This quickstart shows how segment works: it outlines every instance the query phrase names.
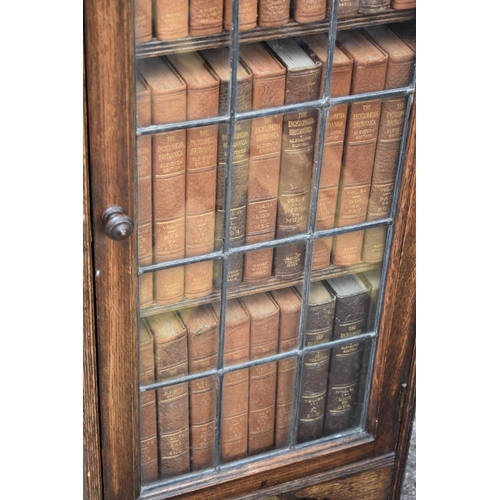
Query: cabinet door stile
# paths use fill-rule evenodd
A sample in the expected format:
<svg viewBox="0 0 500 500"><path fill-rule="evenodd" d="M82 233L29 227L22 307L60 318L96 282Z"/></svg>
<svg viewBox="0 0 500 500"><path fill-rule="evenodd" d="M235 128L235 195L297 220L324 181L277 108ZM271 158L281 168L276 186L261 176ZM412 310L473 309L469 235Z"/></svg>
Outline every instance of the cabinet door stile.
<svg viewBox="0 0 500 500"><path fill-rule="evenodd" d="M109 500L133 500L139 495L138 430L138 382L136 262L136 238L134 233L123 241L112 240L106 235L101 219L102 212L110 206L120 206L128 216L135 220L135 157L133 3L129 1L111 0L107 1L85 0L84 5L85 33L85 55L88 104L89 156L92 187L92 201L94 276L96 303L100 414L104 499Z"/></svg>
<svg viewBox="0 0 500 500"><path fill-rule="evenodd" d="M415 151L416 143L415 112L416 100L414 100L410 121L411 126L409 131L404 168L399 197L398 216L395 221L393 238L389 264L386 287L382 305L379 342L376 357L375 365L381 368L374 371L372 398L369 406L377 415L368 415L368 429L382 440L381 446L385 449L394 449L397 438L397 426L395 425L400 386L405 380L394 380L393 373L409 374L412 351L416 333L415 322L415 267L416 263L415 248ZM376 429L374 422L379 422ZM387 432L390 427L394 432Z"/></svg>

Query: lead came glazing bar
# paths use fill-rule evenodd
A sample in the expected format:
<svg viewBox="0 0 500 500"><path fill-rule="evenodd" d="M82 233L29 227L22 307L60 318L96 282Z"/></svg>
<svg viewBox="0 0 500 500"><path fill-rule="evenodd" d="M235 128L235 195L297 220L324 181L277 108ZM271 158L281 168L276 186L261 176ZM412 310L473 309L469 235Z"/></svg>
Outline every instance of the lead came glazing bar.
<svg viewBox="0 0 500 500"><path fill-rule="evenodd" d="M229 245L230 229L230 219L232 176L232 165L234 146L236 103L237 99L237 83L239 28L239 0L232 1L232 17L231 40L229 48L230 78L228 93L228 100L229 104L227 112L229 119L227 134L227 142L226 177L224 189L224 220L222 250L223 254L227 251ZM220 316L219 327L219 341L218 364L219 371L224 365L225 323L227 305L227 282L229 263L225 257L222 262ZM215 445L214 464L216 470L221 466L221 424L222 406L223 376L219 375L217 381L217 399L215 425Z"/></svg>
<svg viewBox="0 0 500 500"><path fill-rule="evenodd" d="M341 104L359 102L376 98L393 97L412 95L414 92L414 86L409 86L396 89L392 89L346 96L321 99L276 107L259 110L235 113L234 120L239 121L268 116L288 112L305 110L315 108L323 108ZM193 120L146 127L138 127L136 131L137 136L160 133L162 132L214 124L229 123L230 117L213 117L201 120Z"/></svg>
<svg viewBox="0 0 500 500"><path fill-rule="evenodd" d="M265 357L244 362L237 365L227 366L220 369L207 370L203 372L191 374L170 380L166 380L149 384L144 384L140 386L140 393L152 390L177 384L183 382L187 382L200 379L213 375L221 375L234 372L244 368L249 368L269 363L269 362L278 361L291 358L297 355L302 355L320 350L325 350L352 342L352 339L339 339L326 342L319 345L309 346L304 346L301 350L299 348ZM375 337L375 332L366 332L355 337L361 340Z"/></svg>

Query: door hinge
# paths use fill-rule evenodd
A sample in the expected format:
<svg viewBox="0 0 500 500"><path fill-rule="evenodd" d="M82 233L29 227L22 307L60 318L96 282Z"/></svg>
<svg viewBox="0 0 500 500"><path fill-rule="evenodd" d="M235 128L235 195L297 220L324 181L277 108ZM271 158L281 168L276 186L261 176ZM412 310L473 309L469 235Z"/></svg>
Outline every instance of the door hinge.
<svg viewBox="0 0 500 500"><path fill-rule="evenodd" d="M399 422L402 420L403 416L403 411L406 403L407 395L407 384L405 383L401 385L397 413L397 421Z"/></svg>

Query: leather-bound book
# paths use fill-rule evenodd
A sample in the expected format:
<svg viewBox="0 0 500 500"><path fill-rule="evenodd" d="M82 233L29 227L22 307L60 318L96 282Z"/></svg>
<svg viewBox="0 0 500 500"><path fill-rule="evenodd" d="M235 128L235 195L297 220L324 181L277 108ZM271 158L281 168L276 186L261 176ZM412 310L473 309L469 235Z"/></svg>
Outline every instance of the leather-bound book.
<svg viewBox="0 0 500 500"><path fill-rule="evenodd" d="M380 288L380 269L376 269L372 270L366 271L358 275L365 285L369 292L369 306L367 323L366 330L369 332L374 330L375 326L375 318Z"/></svg>
<svg viewBox="0 0 500 500"><path fill-rule="evenodd" d="M247 456L248 434L249 388L249 368L244 368L224 374L222 394L221 439L221 459L224 464ZM250 318L238 299L229 299L227 303L225 319L224 366L233 366L248 361L250 356ZM220 321L220 303L216 302L212 306Z"/></svg>
<svg viewBox="0 0 500 500"><path fill-rule="evenodd" d="M152 28L153 24L152 7L152 0L135 0L135 43L139 44L147 42L152 39Z"/></svg>
<svg viewBox="0 0 500 500"><path fill-rule="evenodd" d="M186 196L185 256L190 257L209 253L214 250L217 156L218 128L216 124L202 127L188 128L186 132ZM197 52L188 52L169 56L170 61L187 85L187 120L193 120L217 116L219 107L219 81ZM185 266L185 298L196 298L209 295L213 288L213 261L205 261Z"/></svg>
<svg viewBox="0 0 500 500"><path fill-rule="evenodd" d="M323 432L323 422L325 413L328 373L330 358L330 350L325 348L304 354L300 394L297 439L299 443L305 442L320 438ZM310 287L304 347L324 344L332 339L332 333L336 299L328 288L321 282L313 282ZM297 286L298 291L302 294L302 286Z"/></svg>
<svg viewBox="0 0 500 500"><path fill-rule="evenodd" d="M137 172L138 194L138 215L137 219L138 243L138 259L140 267L153 264L153 248L152 229L153 225L152 206L152 137L147 135L137 137ZM136 81L137 125L145 127L151 125L151 92L142 77L138 74ZM139 278L139 294L140 310L153 305L153 273L144 273Z"/></svg>
<svg viewBox="0 0 500 500"><path fill-rule="evenodd" d="M336 226L341 227L359 224L366 221L368 202L380 119L381 99L374 99L351 104L349 109L347 125L336 219ZM354 60L353 74L350 94L356 94L384 90L388 56L378 48L359 30L340 31L337 35L337 40L343 51L349 54ZM364 230L341 234L334 239L332 263L337 266L347 266L361 262Z"/></svg>
<svg viewBox="0 0 500 500"><path fill-rule="evenodd" d="M184 129L154 135L152 141L153 157L153 219L154 263L160 263L185 257L185 181L186 159L186 130ZM146 58L141 61L143 75L152 92L152 124L164 124L186 120L186 85L167 61L162 58ZM181 301L184 295L184 267L179 267L154 272L155 299L158 304L164 305Z"/></svg>
<svg viewBox="0 0 500 500"><path fill-rule="evenodd" d="M345 133L348 108L347 104L330 107L325 137L316 219L316 230L326 230L334 227ZM337 46L334 53L331 78L330 97L336 97L348 95L350 91L353 63L352 59ZM312 270L323 269L331 263L332 237L315 240L312 261ZM303 40L321 62L323 67L321 82L323 86L327 58L328 36L324 34L313 34L315 35L303 36Z"/></svg>
<svg viewBox="0 0 500 500"><path fill-rule="evenodd" d="M360 0L358 12L361 14L374 14L379 12L383 12L391 9L391 0Z"/></svg>
<svg viewBox="0 0 500 500"><path fill-rule="evenodd" d="M249 161L247 210L245 245L271 240L275 237L281 146L283 114L252 119ZM285 69L277 59L259 42L240 46L240 58L252 74L252 109L260 109L280 106L284 104L285 86ZM270 277L272 272L273 248L247 252L244 259L244 283L256 283L264 281Z"/></svg>
<svg viewBox="0 0 500 500"><path fill-rule="evenodd" d="M277 370L277 362L273 361L250 368L249 395L248 455L253 455L274 449L276 394ZM279 309L276 303L266 292L244 297L240 299L250 318L250 359L253 360L271 356L278 353L279 319Z"/></svg>
<svg viewBox="0 0 500 500"><path fill-rule="evenodd" d="M395 23L390 25L390 29L393 31L410 46L412 50L416 52L416 25L415 21L403 21L405 22Z"/></svg>
<svg viewBox="0 0 500 500"><path fill-rule="evenodd" d="M393 195L407 108L407 96L389 99L383 99L382 104L380 121L367 215L367 221L380 219L389 216L393 199ZM388 60L385 84L385 89L390 89L407 86L411 83L415 62L415 53L405 42L385 25L367 27L364 31L376 45L388 55ZM382 261L385 247L387 227L382 226L365 231L362 258L364 262L373 263Z"/></svg>
<svg viewBox="0 0 500 500"><path fill-rule="evenodd" d="M140 435L141 457L141 479L143 483L155 480L158 476L158 453L157 430L156 395L154 389L140 394ZM150 384L155 382L155 369L154 340L152 335L144 322L141 322L139 331L140 353L140 384L145 385Z"/></svg>
<svg viewBox="0 0 500 500"><path fill-rule="evenodd" d="M356 16L358 13L360 0L339 0L338 4L337 17L339 19L341 19ZM331 13L333 4L333 0L328 0L327 5L327 15L329 18Z"/></svg>
<svg viewBox="0 0 500 500"><path fill-rule="evenodd" d="M189 0L178 0L174 2L170 0L154 0L153 15L154 32L157 39L162 41L179 39L188 36L189 32L189 25L188 21L189 15Z"/></svg>
<svg viewBox="0 0 500 500"><path fill-rule="evenodd" d="M209 376L204 378L197 379L190 382L189 392L191 413L190 422L191 470L195 471L213 466L214 462L215 438L216 395L217 388L215 376ZM210 304L207 304L180 310L179 314L188 331L188 361L190 374L203 372L217 368L219 334L219 327L217 318Z"/></svg>
<svg viewBox="0 0 500 500"><path fill-rule="evenodd" d="M322 20L326 17L327 0L295 0L293 6L293 19L299 23L309 23Z"/></svg>
<svg viewBox="0 0 500 500"><path fill-rule="evenodd" d="M239 7L239 31L247 31L257 27L258 4L258 0L240 0ZM232 25L232 0L224 0L224 29L230 32Z"/></svg>
<svg viewBox="0 0 500 500"><path fill-rule="evenodd" d="M169 477L190 471L189 434L189 398L188 383L184 382L157 389L157 408L158 424L160 471L161 477ZM161 381L174 379L188 374L187 330L173 311L146 318L148 325L154 337L156 380Z"/></svg>
<svg viewBox="0 0 500 500"><path fill-rule="evenodd" d="M258 5L258 23L259 27L275 27L282 26L289 22L290 16L290 0L259 0Z"/></svg>
<svg viewBox="0 0 500 500"><path fill-rule="evenodd" d="M278 361L278 372L276 398L275 449L286 447L289 443L289 439L292 423L293 409L296 381L297 359L295 356ZM300 321L301 301L294 287L279 289L270 292L273 298L278 305L280 311L279 330L279 353L290 351L298 347Z"/></svg>
<svg viewBox="0 0 500 500"><path fill-rule="evenodd" d="M233 248L243 245L245 240L245 228L250 142L250 120L236 122L235 126L231 169L232 173L232 187L230 195L230 214L229 247ZM223 232L225 195L225 181L227 170L228 128L226 124L219 125L216 205L215 249L220 249L222 245ZM229 106L228 95L230 78L229 51L227 47L212 49L200 52L220 80L219 105L219 115L226 115ZM251 110L252 102L252 75L242 64L238 62L237 75L237 86L236 111L242 112ZM227 285L232 286L242 282L243 272L243 254L230 257ZM214 282L220 287L222 266L220 259L214 263Z"/></svg>
<svg viewBox="0 0 500 500"><path fill-rule="evenodd" d="M223 0L189 0L189 34L192 36L203 36L221 33L223 26Z"/></svg>
<svg viewBox="0 0 500 500"><path fill-rule="evenodd" d="M356 407L358 402L364 346L364 341L355 341L332 348L328 381L328 389L324 428L324 434L329 435L349 429L356 425ZM336 297L336 306L333 333L333 340L337 340L355 336L365 332L368 318L369 299L368 290L357 275L347 275L328 280L328 284Z"/></svg>
<svg viewBox="0 0 500 500"><path fill-rule="evenodd" d="M282 238L304 233L307 229L312 169L314 157L317 117L317 109L288 113L284 115L278 202L276 238ZM315 100L319 98L321 74L321 63L317 60L313 60L293 38L265 42L286 68L285 104L290 104ZM303 271L305 251L305 245L300 243L276 247L274 257L274 274L281 278L295 278Z"/></svg>
<svg viewBox="0 0 500 500"><path fill-rule="evenodd" d="M416 7L416 0L391 0L391 7L394 9L398 10L415 9Z"/></svg>

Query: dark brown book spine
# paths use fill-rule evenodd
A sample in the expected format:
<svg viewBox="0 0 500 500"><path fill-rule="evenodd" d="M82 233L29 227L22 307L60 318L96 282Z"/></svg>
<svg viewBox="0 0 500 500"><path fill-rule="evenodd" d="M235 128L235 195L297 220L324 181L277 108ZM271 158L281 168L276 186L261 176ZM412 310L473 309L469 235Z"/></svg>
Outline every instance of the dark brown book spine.
<svg viewBox="0 0 500 500"><path fill-rule="evenodd" d="M317 439L322 436L325 411L328 371L330 360L330 351L326 348L304 354L299 404L299 417L297 433L297 439L299 443ZM335 299L332 295L327 302L309 303L305 336L305 347L323 344L331 340L335 307Z"/></svg>
<svg viewBox="0 0 500 500"><path fill-rule="evenodd" d="M135 0L135 43L139 44L147 42L152 39L152 27L153 23L152 18L152 0Z"/></svg>
<svg viewBox="0 0 500 500"><path fill-rule="evenodd" d="M293 406L295 391L297 364L297 359L295 356L278 361L278 372L276 397L275 449L283 448L288 445L292 423L293 411ZM300 298L294 288L288 288L272 291L271 293L280 310L279 331L279 353L290 351L298 347L301 304Z"/></svg>
<svg viewBox="0 0 500 500"><path fill-rule="evenodd" d="M283 114L252 119L249 159L247 210L245 244L253 244L271 240L275 237L281 149ZM253 71L252 109L261 109L280 106L284 104L285 82L285 70L260 44L241 47L240 55L252 73L252 65L260 55L259 65L264 65L263 60L271 58L272 65L266 73ZM244 259L244 283L258 283L272 277L273 248L247 252Z"/></svg>
<svg viewBox="0 0 500 500"><path fill-rule="evenodd" d="M326 16L326 12L327 0L295 0L293 11L293 17L296 22L303 23L308 23L323 20Z"/></svg>
<svg viewBox="0 0 500 500"><path fill-rule="evenodd" d="M341 227L359 224L366 221L368 202L380 119L381 99L376 99L351 104L348 117L336 220L336 226ZM339 38L340 46L355 59L351 89L351 94L375 91L384 89L387 61L387 56L379 50L373 51L369 46L376 47L356 29L351 32L342 32ZM337 236L334 241L332 264L339 266L347 266L361 262L364 231L354 231ZM361 50L351 49L350 37L352 36L360 46L364 46L371 52L372 56L367 58Z"/></svg>
<svg viewBox="0 0 500 500"><path fill-rule="evenodd" d="M389 217L391 208L403 133L407 106L407 96L393 99L387 99L382 102L380 121L367 214L368 221ZM410 84L413 73L415 59L413 51L409 48L405 42L385 26L366 29L366 33L388 54L388 61L385 85L386 89L402 87ZM364 262L373 263L382 261L385 247L387 227L382 226L365 231L362 257Z"/></svg>
<svg viewBox="0 0 500 500"><path fill-rule="evenodd" d="M156 392L151 390L140 394L140 432L141 454L141 476L142 482L154 481L158 476L158 453L156 403ZM143 322L140 326L140 384L145 385L150 384L155 382L154 338Z"/></svg>
<svg viewBox="0 0 500 500"><path fill-rule="evenodd" d="M389 10L391 7L391 0L360 0L358 12L362 14L372 14Z"/></svg>
<svg viewBox="0 0 500 500"><path fill-rule="evenodd" d="M290 18L290 0L259 0L258 5L258 25L261 27L277 27L286 24Z"/></svg>
<svg viewBox="0 0 500 500"><path fill-rule="evenodd" d="M189 0L178 0L175 2L168 0L154 0L153 20L156 38L159 40L175 40L188 36L189 30L188 22L189 10Z"/></svg>
<svg viewBox="0 0 500 500"><path fill-rule="evenodd" d="M222 32L223 18L223 0L189 0L189 34L192 36L203 36L220 33Z"/></svg>
<svg viewBox="0 0 500 500"><path fill-rule="evenodd" d="M138 201L138 258L140 267L153 264L153 241L152 237L153 229L152 202L152 140L150 135L137 137ZM137 85L137 126L147 127L151 124L151 91L142 80ZM140 310L153 305L153 273L146 273L139 276L139 294Z"/></svg>
<svg viewBox="0 0 500 500"><path fill-rule="evenodd" d="M306 110L301 112L287 113L284 116L278 203L276 238L283 238L304 233L307 229L312 169L314 156L317 116L317 110ZM287 71L285 104L289 104L317 99L319 95L321 71L321 66L319 62L314 68L300 71ZM303 271L305 251L305 247L303 243L280 246L275 249L274 262L274 272L277 277L290 278L296 277Z"/></svg>
<svg viewBox="0 0 500 500"><path fill-rule="evenodd" d="M270 362L250 368L249 393L248 453L252 455L272 450L274 446L276 395L277 369L277 362ZM243 306L247 308L250 319L250 360L260 359L278 353L279 309L269 294L263 293L253 297L245 297L241 299ZM254 298L267 303L265 312L261 312L257 307L251 307Z"/></svg>
<svg viewBox="0 0 500 500"><path fill-rule="evenodd" d="M189 395L188 382L168 386L157 390L157 404L160 459L160 472L163 477L169 477L190 471L189 434ZM158 382L188 375L187 332L184 327L174 336L167 338L160 338L155 334L156 377Z"/></svg>
<svg viewBox="0 0 500 500"><path fill-rule="evenodd" d="M213 466L214 462L215 440L216 394L217 389L216 378L212 376L190 381L189 393L191 414L190 419L191 470L200 470ZM196 308L180 310L180 315L188 331L188 347L189 369L190 374L199 373L217 368L219 324L211 306L207 304Z"/></svg>
<svg viewBox="0 0 500 500"><path fill-rule="evenodd" d="M254 28L257 26L258 0L240 0L239 11L239 31L246 31ZM224 0L224 29L230 32L232 24L232 0Z"/></svg>
<svg viewBox="0 0 500 500"><path fill-rule="evenodd" d="M249 388L249 368L245 368L225 374L223 382L222 397L221 440L221 461L225 463L247 456L248 434ZM224 365L229 366L248 361L250 346L249 340L250 328L250 321L246 312L243 318L232 321L226 316L224 352ZM227 302L228 311L233 308L243 309L237 299L233 299ZM217 312L217 306L213 307Z"/></svg>
<svg viewBox="0 0 500 500"><path fill-rule="evenodd" d="M230 195L230 213L229 246L231 248L242 246L245 240L246 206L247 201L248 177L251 121L240 121L235 124L231 169L232 173L232 187ZM225 209L224 205L225 197L225 183L227 168L227 158L228 142L227 125L219 125L216 206L215 237L215 248L219 250L222 246ZM238 91L236 108L240 112L251 110L252 88L251 76L238 82ZM229 268L227 278L227 285L232 286L240 284L243 278L243 253L231 257L228 261ZM221 114L225 114L228 103L228 83L221 80L220 95L220 105L219 110ZM222 271L221 260L214 262L214 281L217 287L221 285Z"/></svg>
<svg viewBox="0 0 500 500"><path fill-rule="evenodd" d="M332 348L328 381L328 388L324 427L324 434L329 435L346 430L355 424L354 418L359 394L361 372L364 349L364 341L358 340ZM356 336L367 331L366 327L368 315L369 298L367 289L353 296L337 297L337 301L333 331L333 340L337 340Z"/></svg>

